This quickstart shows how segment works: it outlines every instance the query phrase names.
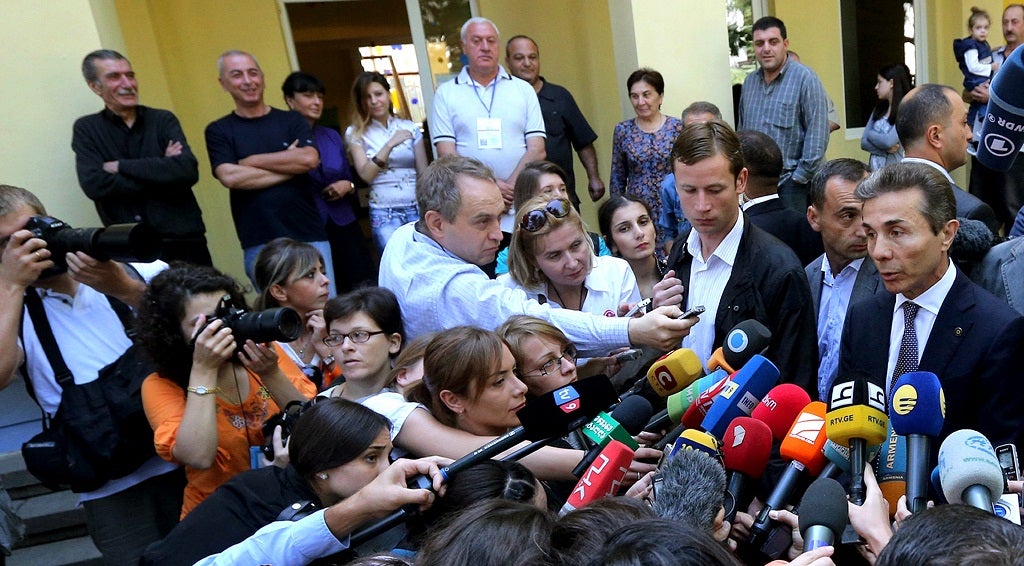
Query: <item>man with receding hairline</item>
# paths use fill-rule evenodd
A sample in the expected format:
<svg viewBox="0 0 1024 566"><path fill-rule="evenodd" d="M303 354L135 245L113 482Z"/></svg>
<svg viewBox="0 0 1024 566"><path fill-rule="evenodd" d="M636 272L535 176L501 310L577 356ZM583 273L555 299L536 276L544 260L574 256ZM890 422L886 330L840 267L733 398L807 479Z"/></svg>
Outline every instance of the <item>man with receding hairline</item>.
<svg viewBox="0 0 1024 566"><path fill-rule="evenodd" d="M578 211L580 200L576 192L572 153L574 147L587 174L590 199L595 202L604 195L605 186L600 176L597 156L593 144L598 137L584 117L571 93L563 87L550 82L540 75L541 66L539 48L533 39L523 34L511 37L506 44L506 63L512 75L529 83L536 91L544 121L547 135L545 145L548 160L558 165L565 171L570 199Z"/></svg>
<svg viewBox="0 0 1024 566"><path fill-rule="evenodd" d="M89 53L82 62L83 77L92 91L104 101L104 109L98 113L81 117L74 123L72 143L79 183L86 194L94 203L103 225L143 222L151 226L162 241L161 259L180 260L203 265L213 265L207 246L201 210L192 189L198 178L198 163L186 139L178 119L169 111L139 105L138 83L130 62L117 51L102 49Z"/></svg>
<svg viewBox="0 0 1024 566"><path fill-rule="evenodd" d="M273 108L264 102L265 77L256 59L250 53L230 49L217 60L218 80L223 90L231 95L235 105L233 112L209 124L205 131L207 148L214 176L229 190L232 216L242 248L245 270L251 281L256 257L265 244L278 237L287 237L312 244L321 253L327 273L333 272L331 251L306 173L320 163L311 127L300 114Z"/></svg>
<svg viewBox="0 0 1024 566"><path fill-rule="evenodd" d="M935 166L905 161L882 168L857 187L854 195L863 202L862 219L869 250L886 290L856 304L847 316L840 349L839 375L868 375L888 393L899 376L909 371L928 371L938 375L946 401L945 421L938 443L950 433L963 428L977 429L995 445L1018 442L1024 425L1024 399L1020 385L1021 369L1024 365L1024 319L1004 303L968 279L950 260L949 249L959 227L952 185Z"/></svg>

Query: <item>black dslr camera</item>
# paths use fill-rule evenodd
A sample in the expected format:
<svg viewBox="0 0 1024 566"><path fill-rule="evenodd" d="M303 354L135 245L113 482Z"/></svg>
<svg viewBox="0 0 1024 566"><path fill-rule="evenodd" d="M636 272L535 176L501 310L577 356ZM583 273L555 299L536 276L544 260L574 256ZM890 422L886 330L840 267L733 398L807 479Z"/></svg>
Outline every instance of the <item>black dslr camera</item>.
<svg viewBox="0 0 1024 566"><path fill-rule="evenodd" d="M207 325L215 320L222 320L224 327L230 328L240 351L246 340L251 340L255 343L263 343L275 341L290 342L298 338L301 332L303 323L300 315L293 309L286 307L274 308L256 312L250 312L236 307L232 304L230 295L225 295L221 300L214 314L206 321Z"/></svg>
<svg viewBox="0 0 1024 566"><path fill-rule="evenodd" d="M109 260L150 262L158 259L160 250L160 239L149 225L139 223L111 225L105 228L73 228L63 221L49 216L31 216L23 228L29 230L36 237L45 240L55 266L43 272L39 277L44 278L65 272L67 268L65 257L65 253L83 252L96 259L103 261Z"/></svg>

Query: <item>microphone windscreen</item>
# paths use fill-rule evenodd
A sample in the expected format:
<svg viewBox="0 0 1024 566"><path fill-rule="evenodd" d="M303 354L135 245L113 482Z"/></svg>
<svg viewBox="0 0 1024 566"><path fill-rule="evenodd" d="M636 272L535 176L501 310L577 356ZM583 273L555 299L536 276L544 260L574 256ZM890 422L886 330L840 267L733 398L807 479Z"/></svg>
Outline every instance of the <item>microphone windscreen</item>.
<svg viewBox="0 0 1024 566"><path fill-rule="evenodd" d="M1024 64L1021 50L1014 49L1010 56L1004 61L992 80L989 91L989 101L980 136L977 157L985 166L998 171L1005 171L1009 170L1024 144L1024 91L1021 87L1024 82Z"/></svg>
<svg viewBox="0 0 1024 566"><path fill-rule="evenodd" d="M890 423L886 438L883 442L875 466L876 477L880 489L889 506L890 516L894 516L900 497L906 494L907 463L907 454L906 437L895 433Z"/></svg>
<svg viewBox="0 0 1024 566"><path fill-rule="evenodd" d="M661 468L661 481L655 490L652 508L658 516L667 519L684 522L706 532L713 531L716 511L721 508L723 495L726 488L726 479L725 472L719 462L705 453L695 450L683 450Z"/></svg>
<svg viewBox="0 0 1024 566"><path fill-rule="evenodd" d="M766 394L759 405L754 409L751 416L767 424L775 440L780 441L784 438L793 422L800 413L812 400L804 389L795 384L778 384Z"/></svg>
<svg viewBox="0 0 1024 566"><path fill-rule="evenodd" d="M824 402L814 401L808 404L792 424L780 447L780 453L783 458L802 464L811 476L817 476L824 467L827 461L822 450L827 439L825 431L825 422L826 406Z"/></svg>
<svg viewBox="0 0 1024 566"><path fill-rule="evenodd" d="M914 434L938 438L944 424L945 407L943 391L938 377L933 372L917 371L905 373L894 383L890 415L892 426L897 434L906 435Z"/></svg>
<svg viewBox="0 0 1024 566"><path fill-rule="evenodd" d="M703 366L695 352L687 348L679 348L658 358L648 370L647 379L653 390L661 397L666 397L680 391L692 383L703 374Z"/></svg>
<svg viewBox="0 0 1024 566"><path fill-rule="evenodd" d="M633 459L633 450L618 441L612 440L602 450L578 482L559 514L564 514L584 506L603 497L616 494Z"/></svg>
<svg viewBox="0 0 1024 566"><path fill-rule="evenodd" d="M798 522L800 531L807 540L807 529L813 526L825 526L833 533L833 540L838 540L848 524L848 517L849 509L845 490L836 480L829 478L819 478L810 484L803 497L799 509Z"/></svg>
<svg viewBox="0 0 1024 566"><path fill-rule="evenodd" d="M535 440L563 436L572 430L584 425L605 409L618 401L618 395L608 377L599 375L581 380L529 401L516 413L528 439Z"/></svg>
<svg viewBox="0 0 1024 566"><path fill-rule="evenodd" d="M830 392L829 408L826 418L826 431L829 439L843 446L849 446L852 439L862 439L869 445L879 444L885 439L888 427L888 419L886 415L886 402L884 389L862 376L837 379Z"/></svg>
<svg viewBox="0 0 1024 566"><path fill-rule="evenodd" d="M757 320L749 319L739 323L728 332L723 347L723 355L728 365L737 370L743 366L755 355L763 354L770 344L772 334L768 328Z"/></svg>
<svg viewBox="0 0 1024 566"><path fill-rule="evenodd" d="M1004 476L993 447L987 438L979 432L969 429L963 429L951 433L941 444L938 458L941 482L944 496L950 504L962 503L964 491L973 486L980 485L988 489L990 496L990 502L998 499L1003 492Z"/></svg>
<svg viewBox="0 0 1024 566"><path fill-rule="evenodd" d="M640 433L653 414L653 409L651 403L646 399L640 396L631 396L622 400L615 408L610 415L617 420L630 435L635 435Z"/></svg>
<svg viewBox="0 0 1024 566"><path fill-rule="evenodd" d="M679 392L668 397L667 402L667 409L669 416L673 423L680 423L687 409L692 405L699 395L720 380L729 376L722 370L718 370L711 374L700 378Z"/></svg>
<svg viewBox="0 0 1024 566"><path fill-rule="evenodd" d="M734 376L716 397L705 418L702 422L702 428L718 438L722 438L729 423L737 416L749 416L761 400L776 383L780 375L778 368L766 358L760 355L754 355Z"/></svg>
<svg viewBox="0 0 1024 566"><path fill-rule="evenodd" d="M724 348L719 346L712 354L707 363L708 370L711 371L723 370L730 374L735 372L736 369L729 365L725 359Z"/></svg>
<svg viewBox="0 0 1024 566"><path fill-rule="evenodd" d="M741 416L735 418L727 427L721 446L723 460L726 470L733 472L739 472L751 478L757 478L761 476L771 456L772 442L771 432L767 425L761 421L750 417Z"/></svg>

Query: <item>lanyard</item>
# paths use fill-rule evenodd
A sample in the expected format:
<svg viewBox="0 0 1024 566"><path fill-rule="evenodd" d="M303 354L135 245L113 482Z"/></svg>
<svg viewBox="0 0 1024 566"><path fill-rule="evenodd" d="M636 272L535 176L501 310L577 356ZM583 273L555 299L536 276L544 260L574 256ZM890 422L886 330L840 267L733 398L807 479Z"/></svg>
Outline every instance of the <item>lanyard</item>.
<svg viewBox="0 0 1024 566"><path fill-rule="evenodd" d="M491 110L493 107L494 99L498 82L500 78L500 74L495 76L495 78L493 82L490 106L486 105L481 97L477 88L477 84L473 78L470 76L471 84L474 88L474 92L481 104L487 112L489 119L491 116ZM482 85L484 89L487 87Z"/></svg>

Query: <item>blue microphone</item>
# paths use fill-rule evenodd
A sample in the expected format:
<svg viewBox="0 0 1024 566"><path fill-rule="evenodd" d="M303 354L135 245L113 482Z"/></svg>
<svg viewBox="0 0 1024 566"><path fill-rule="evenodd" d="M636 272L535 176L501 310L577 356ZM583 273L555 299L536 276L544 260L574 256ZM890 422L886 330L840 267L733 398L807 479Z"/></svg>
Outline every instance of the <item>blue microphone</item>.
<svg viewBox="0 0 1024 566"><path fill-rule="evenodd" d="M762 399L776 383L780 375L778 368L766 358L757 353L746 363L725 386L715 399L701 425L703 429L720 439L724 437L729 424L738 416L749 416Z"/></svg>
<svg viewBox="0 0 1024 566"><path fill-rule="evenodd" d="M904 374L898 378L893 386L892 403L890 409L892 428L895 433L907 438L906 490L908 509L915 514L927 508L931 439L939 437L944 423L945 404L942 388L938 377L933 372L917 371Z"/></svg>

